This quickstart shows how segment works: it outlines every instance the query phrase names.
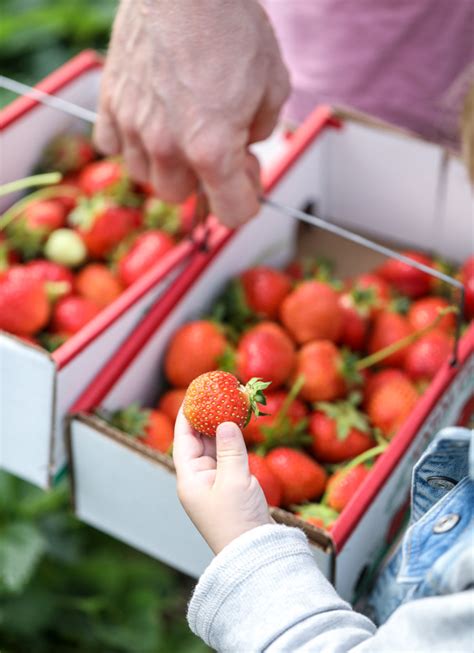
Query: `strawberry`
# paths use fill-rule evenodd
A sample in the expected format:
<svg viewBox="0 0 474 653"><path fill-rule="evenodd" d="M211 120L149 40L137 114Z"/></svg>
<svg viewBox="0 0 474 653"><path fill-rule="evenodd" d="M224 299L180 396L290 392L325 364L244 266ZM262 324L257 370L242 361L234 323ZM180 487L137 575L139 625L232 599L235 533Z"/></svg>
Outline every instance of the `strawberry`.
<svg viewBox="0 0 474 653"><path fill-rule="evenodd" d="M309 503L298 506L294 506L292 507L298 517L315 527L329 531L331 530L334 523L337 519L339 515L335 510L323 504L313 503Z"/></svg>
<svg viewBox="0 0 474 653"><path fill-rule="evenodd" d="M219 360L227 349L227 342L220 328L214 322L203 320L187 323L175 332L169 344L164 363L166 377L171 384L180 388L186 388L194 378L206 372L216 370L219 365Z"/></svg>
<svg viewBox="0 0 474 653"><path fill-rule="evenodd" d="M306 281L301 284L283 300L280 309L280 318L283 324L298 344L303 344L312 340L323 339L335 342L340 338L343 325L343 314L339 304L338 294L329 284L317 281Z"/></svg>
<svg viewBox="0 0 474 653"><path fill-rule="evenodd" d="M387 310L384 310L377 315L368 341L368 349L369 353L374 353L408 336L412 331L410 324L404 316L398 313ZM384 364L396 367L402 367L405 357L407 349L403 348L384 358Z"/></svg>
<svg viewBox="0 0 474 653"><path fill-rule="evenodd" d="M349 356L344 354L331 342L327 340L319 340L304 345L297 354L297 359L294 377L303 376L305 381L301 391L301 396L308 401L331 401L345 396L350 383L357 380L357 376L353 371L353 363Z"/></svg>
<svg viewBox="0 0 474 653"><path fill-rule="evenodd" d="M183 402L186 391L187 390L179 388L177 389L173 389L166 392L162 395L158 403L157 408L169 418L174 425L180 408Z"/></svg>
<svg viewBox="0 0 474 653"><path fill-rule="evenodd" d="M265 397L262 392L271 384L263 382L259 379L251 379L245 387L241 385L237 378L228 372L218 371L213 371L202 374L191 382L186 392L183 407L183 412L193 428L202 434L212 437L216 436L216 429L222 422L233 422L242 429L248 422L252 413L259 414L257 403L265 404Z"/></svg>
<svg viewBox="0 0 474 653"><path fill-rule="evenodd" d="M45 285L42 281L24 276L10 279L1 279L0 284L0 329L21 336L29 336L33 335L45 327L49 320L50 314L50 306Z"/></svg>
<svg viewBox="0 0 474 653"><path fill-rule="evenodd" d="M371 317L373 317L381 310L386 309L391 299L391 292L389 284L383 279L375 273L365 273L356 276L352 283L352 290L357 293L361 293L370 307Z"/></svg>
<svg viewBox="0 0 474 653"><path fill-rule="evenodd" d="M413 381L422 381L426 382L431 380L442 366L447 362L453 350L453 344L452 337L444 331L440 329L433 329L418 340L408 347L404 361L404 370Z"/></svg>
<svg viewBox="0 0 474 653"><path fill-rule="evenodd" d="M415 330L420 330L432 324L436 319L440 311L449 307L450 305L446 300L440 297L425 297L414 302L410 307L407 317L411 327ZM448 313L442 317L437 327L450 334L454 329L456 320L453 313Z"/></svg>
<svg viewBox="0 0 474 653"><path fill-rule="evenodd" d="M53 199L43 199L41 200L31 201L23 210L17 219L12 222L8 228L9 239L13 247L20 252L26 258L32 258L41 252L43 244L51 232L64 226L66 219L67 212L62 203Z"/></svg>
<svg viewBox="0 0 474 653"><path fill-rule="evenodd" d="M377 372L370 376L364 386L364 406L368 406L367 405L375 391L386 383L394 379L404 379L409 381L409 377L402 370L395 368L386 368Z"/></svg>
<svg viewBox="0 0 474 653"><path fill-rule="evenodd" d="M111 303L121 294L123 289L121 284L111 270L103 264L95 263L91 263L83 268L78 274L76 278L76 290L79 295L94 302L98 307L103 308Z"/></svg>
<svg viewBox="0 0 474 653"><path fill-rule="evenodd" d="M53 332L61 335L70 336L76 333L95 317L101 310L95 303L85 298L73 295L60 299L55 305L53 309L51 324L51 328Z"/></svg>
<svg viewBox="0 0 474 653"><path fill-rule="evenodd" d="M461 270L461 280L464 285L465 291L465 317L469 320L474 318L474 256L470 256L465 262Z"/></svg>
<svg viewBox="0 0 474 653"><path fill-rule="evenodd" d="M290 262L285 269L285 273L294 281L301 281L307 279L316 279L320 281L327 281L332 278L333 266L332 262L323 258L304 258Z"/></svg>
<svg viewBox="0 0 474 653"><path fill-rule="evenodd" d="M44 255L50 260L56 263L70 267L75 267L82 264L86 260L87 254L87 250L81 237L73 229L58 229L51 233L44 247Z"/></svg>
<svg viewBox="0 0 474 653"><path fill-rule="evenodd" d="M151 230L137 236L126 253L121 255L118 262L118 276L122 283L127 287L147 272L174 247L174 241L169 235L162 231L158 230Z"/></svg>
<svg viewBox="0 0 474 653"><path fill-rule="evenodd" d="M271 429L276 426L279 421L280 412L288 396L288 392L284 390L276 390L278 391L266 393L266 404L264 409L260 407L266 414L257 416L253 415L243 432L247 444L255 444L262 443L265 439L265 433L266 429ZM286 415L291 425L296 426L304 420L308 412L304 403L297 398L293 398L287 409Z"/></svg>
<svg viewBox="0 0 474 653"><path fill-rule="evenodd" d="M408 264L395 259L389 259L377 270L377 274L381 277L400 293L414 299L420 297L429 293L431 286L431 278L428 274L413 267ZM433 267L433 261L427 256L415 251L404 251L402 254L412 259L429 267Z"/></svg>
<svg viewBox="0 0 474 653"><path fill-rule="evenodd" d="M397 378L395 377L385 382L373 391L367 403L367 413L373 425L381 430L384 435L389 438L393 437L412 411L418 399L418 393L412 382L406 378Z"/></svg>
<svg viewBox="0 0 474 653"><path fill-rule="evenodd" d="M352 291L341 294L339 298L339 303L343 316L342 331L340 339L342 344L354 350L361 350L364 348L368 332L369 325L369 321L371 314L372 294L369 290L361 291L352 290Z"/></svg>
<svg viewBox="0 0 474 653"><path fill-rule="evenodd" d="M163 453L168 453L173 442L174 432L173 425L168 416L158 410L141 409L138 404L134 403L124 409L115 412L110 416L103 415L112 425L132 436L140 439L143 444Z"/></svg>
<svg viewBox="0 0 474 653"><path fill-rule="evenodd" d="M71 271L65 266L46 260L35 260L29 262L21 268L23 274L32 279L37 279L43 282L57 282L61 283L64 290L62 296L72 293L74 286L74 277ZM13 267L10 274L15 274Z"/></svg>
<svg viewBox="0 0 474 653"><path fill-rule="evenodd" d="M56 170L64 174L73 173L78 171L97 157L91 141L89 137L84 134L76 133L66 133L56 136L49 144L42 155L41 168L46 171Z"/></svg>
<svg viewBox="0 0 474 653"><path fill-rule="evenodd" d="M312 450L317 460L327 463L338 463L358 455L374 446L374 442L366 416L356 409L355 402L352 398L348 401L334 403L320 402L316 403L316 411L310 416L309 427L312 438Z"/></svg>
<svg viewBox="0 0 474 653"><path fill-rule="evenodd" d="M353 496L370 472L370 469L361 464L353 467L348 470L342 469L334 473L328 480L326 492L326 501L329 507L336 511L341 512Z"/></svg>
<svg viewBox="0 0 474 653"><path fill-rule="evenodd" d="M236 372L239 379L244 383L248 382L253 377L265 378L272 383L272 390L284 384L290 376L295 364L295 351L292 341L280 326L271 322L262 322L246 332L239 342L236 357L237 361Z"/></svg>
<svg viewBox="0 0 474 653"><path fill-rule="evenodd" d="M157 197L151 196L146 198L143 206L144 220L144 225L150 229L158 229L167 233L173 236L178 235L183 235L189 232L192 226L193 215L189 210L189 203L188 201L180 205L172 204L165 202Z"/></svg>
<svg viewBox="0 0 474 653"><path fill-rule="evenodd" d="M13 265L19 261L19 257L13 249L11 244L0 231L0 280L9 267Z"/></svg>
<svg viewBox="0 0 474 653"><path fill-rule="evenodd" d="M282 489L280 481L277 476L273 473L265 459L255 453L249 453L248 456L249 469L251 474L257 479L263 491L268 504L275 507L279 507L281 503L282 493Z"/></svg>
<svg viewBox="0 0 474 653"><path fill-rule="evenodd" d="M84 194L88 196L92 196L98 194L106 194L115 198L120 201L130 191L131 183L126 173L122 162L117 159L104 159L89 164L82 170L79 176L78 183L79 187Z"/></svg>
<svg viewBox="0 0 474 653"><path fill-rule="evenodd" d="M325 470L318 463L301 451L286 447L279 447L272 450L265 458L271 470L280 481L283 489L282 505L298 504L321 496L324 490L327 478Z"/></svg>
<svg viewBox="0 0 474 653"><path fill-rule="evenodd" d="M247 270L241 275L240 280L243 289L245 300L250 309L260 316L271 320L277 317L281 303L291 290L291 282L288 276L282 272L268 267L259 266Z"/></svg>
<svg viewBox="0 0 474 653"><path fill-rule="evenodd" d="M69 216L69 223L75 227L82 238L90 255L97 258L104 258L141 224L141 212L137 209L118 205L111 198L96 197L91 200L82 200Z"/></svg>

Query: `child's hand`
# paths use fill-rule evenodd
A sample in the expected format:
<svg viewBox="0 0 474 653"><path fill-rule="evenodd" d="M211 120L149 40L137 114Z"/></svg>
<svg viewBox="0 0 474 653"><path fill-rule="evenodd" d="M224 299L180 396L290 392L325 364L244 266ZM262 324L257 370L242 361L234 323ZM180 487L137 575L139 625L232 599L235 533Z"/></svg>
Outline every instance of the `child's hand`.
<svg viewBox="0 0 474 653"><path fill-rule="evenodd" d="M249 473L247 452L241 430L234 424L229 422L219 425L215 439L200 435L193 430L184 416L181 409L176 422L173 455L178 481L178 494L181 502L187 513L216 555L234 539L250 529L272 522L263 492L257 480Z"/></svg>

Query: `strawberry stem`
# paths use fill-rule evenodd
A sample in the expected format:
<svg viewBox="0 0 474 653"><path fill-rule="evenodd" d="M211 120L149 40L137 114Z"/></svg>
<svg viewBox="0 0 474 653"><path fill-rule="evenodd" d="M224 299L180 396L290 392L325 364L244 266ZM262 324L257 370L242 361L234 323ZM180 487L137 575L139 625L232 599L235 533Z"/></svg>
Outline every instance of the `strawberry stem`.
<svg viewBox="0 0 474 653"><path fill-rule="evenodd" d="M297 377L277 414L277 418L273 428L277 430L281 428L282 424L287 416L287 413L292 403L296 398L300 392L304 384L305 380L304 376L301 375Z"/></svg>
<svg viewBox="0 0 474 653"><path fill-rule="evenodd" d="M62 174L58 172L52 172L50 173L40 174L27 177L4 184L0 186L0 197L28 188L36 186L46 186L56 184L60 182L62 178Z"/></svg>
<svg viewBox="0 0 474 653"><path fill-rule="evenodd" d="M439 311L437 316L433 322L425 327L414 332L378 351L356 362L355 366L358 371L368 368L378 363L394 353L412 344L420 338L428 333L437 326L443 317L449 313L457 313L457 308L453 306L443 308Z"/></svg>

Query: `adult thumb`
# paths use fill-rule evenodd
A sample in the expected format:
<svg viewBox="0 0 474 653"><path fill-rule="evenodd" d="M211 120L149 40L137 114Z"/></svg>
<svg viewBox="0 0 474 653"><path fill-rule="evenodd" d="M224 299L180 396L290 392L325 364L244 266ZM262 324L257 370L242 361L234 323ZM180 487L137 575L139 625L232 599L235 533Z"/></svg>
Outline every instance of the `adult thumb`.
<svg viewBox="0 0 474 653"><path fill-rule="evenodd" d="M216 480L227 478L231 475L243 474L248 475L248 459L246 447L242 433L238 426L232 422L226 422L219 425L216 432L216 455L217 465Z"/></svg>

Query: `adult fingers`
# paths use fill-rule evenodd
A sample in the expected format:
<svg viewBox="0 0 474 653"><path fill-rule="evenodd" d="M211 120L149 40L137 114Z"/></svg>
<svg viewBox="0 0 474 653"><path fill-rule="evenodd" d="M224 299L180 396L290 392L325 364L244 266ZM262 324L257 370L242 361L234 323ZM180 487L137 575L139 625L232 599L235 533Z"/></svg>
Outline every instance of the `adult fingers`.
<svg viewBox="0 0 474 653"><path fill-rule="evenodd" d="M125 135L123 150L123 155L129 175L134 181L142 183L149 182L150 174L150 164L147 153L143 147L141 142L137 135L133 134Z"/></svg>
<svg viewBox="0 0 474 653"><path fill-rule="evenodd" d="M283 105L290 93L291 88L288 73L285 67L279 66L272 76L270 76L270 84L263 98L260 106L255 116L249 132L249 143L253 143L268 138L271 134L277 123L280 112Z"/></svg>
<svg viewBox="0 0 474 653"><path fill-rule="evenodd" d="M157 195L166 202L172 202L174 203L183 202L197 189L197 179L195 175L182 159L177 158L173 160L170 159L166 160L155 157L151 159L149 173L149 179Z"/></svg>
<svg viewBox="0 0 474 653"><path fill-rule="evenodd" d="M247 451L242 433L238 426L232 422L226 422L219 425L216 435L216 449L217 465L216 482L217 482L249 476L248 459Z"/></svg>

